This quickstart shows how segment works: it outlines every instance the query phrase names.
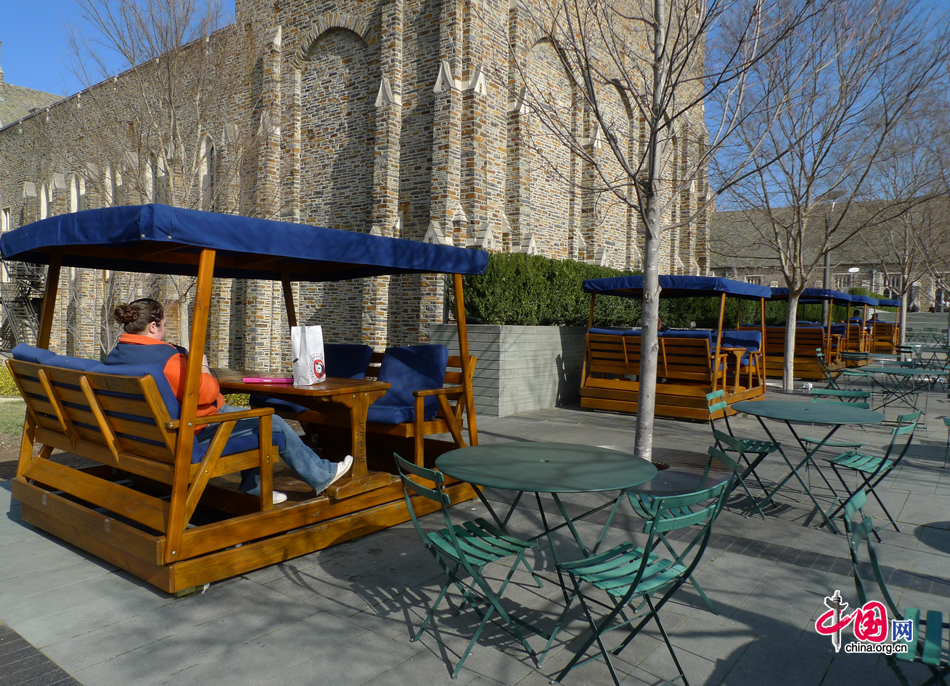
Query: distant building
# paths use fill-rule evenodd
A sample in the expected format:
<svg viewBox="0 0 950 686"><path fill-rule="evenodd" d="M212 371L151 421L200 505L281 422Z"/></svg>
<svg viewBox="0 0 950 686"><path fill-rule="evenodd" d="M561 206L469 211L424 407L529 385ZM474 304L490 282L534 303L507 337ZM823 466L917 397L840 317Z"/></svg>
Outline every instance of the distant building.
<svg viewBox="0 0 950 686"><path fill-rule="evenodd" d="M711 212L710 219L710 261L712 274L745 282L774 287L786 287L775 251L764 241L749 214L743 211ZM871 248L866 241L874 241L874 227L866 229L867 234L859 234L829 254L828 288L844 292L851 288L863 288L890 298L898 298L901 288L899 270L894 259L886 259L888 250ZM908 305L916 299L922 311L927 311L931 305L950 301L950 292L945 292L938 281L928 274L922 274L911 285L908 295ZM825 287L823 266L820 262L807 283L807 287ZM806 258L814 259L814 249L806 245L804 249ZM944 283L950 283L950 271L943 276Z"/></svg>

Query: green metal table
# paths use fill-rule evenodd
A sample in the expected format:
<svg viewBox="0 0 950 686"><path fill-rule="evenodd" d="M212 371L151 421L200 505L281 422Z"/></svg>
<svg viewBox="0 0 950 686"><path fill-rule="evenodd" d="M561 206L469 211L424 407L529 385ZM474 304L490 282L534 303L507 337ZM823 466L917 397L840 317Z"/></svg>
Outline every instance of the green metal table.
<svg viewBox="0 0 950 686"><path fill-rule="evenodd" d="M771 441L779 446L777 450L789 466L790 471L767 495L761 506L765 506L790 479L797 478L832 531L839 533L828 513L833 510L839 499L837 492L813 458L815 454L834 434L842 425L861 425L882 423L886 417L878 412L853 406L848 403L804 402L781 400L743 401L731 406L737 411L755 416ZM764 419L772 419L784 422L806 455L797 465L790 460L782 446L768 429ZM833 504L827 511L823 508L798 470L807 465L812 465L833 494ZM809 424L831 427L827 434L810 451L795 430L794 424Z"/></svg>
<svg viewBox="0 0 950 686"><path fill-rule="evenodd" d="M510 442L467 447L447 452L436 459L436 467L446 475L474 485L477 494L499 526L504 529L524 492L534 492L544 529L535 539L546 535L553 557L557 560L552 534L566 525L581 551L586 555L590 554L577 532L574 522L611 506L611 511L593 551L600 545L619 506L624 490L649 481L658 473L654 464L630 454L604 448L572 444L537 442ZM559 496L564 493L603 492L620 491L615 499L574 517L568 514ZM480 486L518 492L504 519L498 517L482 492ZM565 522L555 527L549 526L540 493L550 493ZM558 570L560 584L566 595L566 588Z"/></svg>
<svg viewBox="0 0 950 686"><path fill-rule="evenodd" d="M882 403L874 409L883 409L894 402L903 402L915 411L920 390L926 390L936 384L935 377L947 378L947 372L927 367L916 366L912 367L894 366L874 367L867 366L861 369L873 380L875 374L890 377L894 382L892 387L880 382L876 382L881 389L882 395ZM907 400L914 395L914 403ZM927 414L925 405L924 416Z"/></svg>

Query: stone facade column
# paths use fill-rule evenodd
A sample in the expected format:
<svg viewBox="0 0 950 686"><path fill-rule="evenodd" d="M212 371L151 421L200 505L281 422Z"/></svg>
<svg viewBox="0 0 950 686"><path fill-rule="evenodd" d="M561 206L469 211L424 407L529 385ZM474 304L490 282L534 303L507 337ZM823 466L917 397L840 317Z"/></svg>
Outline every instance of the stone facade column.
<svg viewBox="0 0 950 686"><path fill-rule="evenodd" d="M281 125L282 119L280 94L282 29L278 26L271 29L265 38L262 61L262 82L260 124L260 144L256 185L255 214L263 218L279 218L281 205ZM279 295L280 283L253 280L247 282L245 305L244 334L245 365L249 368L267 372L272 372L275 354L279 359L280 351L274 349L279 343L286 320L282 307L274 308L275 294Z"/></svg>
<svg viewBox="0 0 950 686"><path fill-rule="evenodd" d="M281 219L285 221L299 222L300 216L301 135L301 91L302 73L299 68L293 68L286 86L286 104L282 111L281 128L282 133L281 142L281 170L282 190Z"/></svg>
<svg viewBox="0 0 950 686"><path fill-rule="evenodd" d="M63 174L54 173L50 182L49 216L56 216L66 214L69 209L69 205L68 188Z"/></svg>
<svg viewBox="0 0 950 686"><path fill-rule="evenodd" d="M375 103L376 113L374 154L372 232L378 235L401 238L403 231L399 206L400 174L400 135L402 126L403 54L404 11L403 0L392 0L384 6L380 34L380 56L381 78ZM390 276L365 279L361 319L361 341L378 350L383 350L390 341L389 320Z"/></svg>

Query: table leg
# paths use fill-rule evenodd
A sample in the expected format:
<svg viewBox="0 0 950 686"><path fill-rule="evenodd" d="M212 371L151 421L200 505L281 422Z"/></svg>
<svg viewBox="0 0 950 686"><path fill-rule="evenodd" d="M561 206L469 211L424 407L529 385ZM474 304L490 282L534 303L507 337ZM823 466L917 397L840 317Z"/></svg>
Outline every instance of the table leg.
<svg viewBox="0 0 950 686"><path fill-rule="evenodd" d="M389 485L394 479L388 472L369 472L367 466L366 441L366 430L368 407L386 392L384 390L374 392L358 393L333 397L333 401L341 404L349 409L351 432L351 454L353 458L353 466L349 476L339 480L327 489L327 495L336 499L342 499Z"/></svg>
<svg viewBox="0 0 950 686"><path fill-rule="evenodd" d="M795 438L805 453L805 458L796 465L789 459L781 445L769 431L762 418L758 417L760 423L772 442L778 446L777 450L782 456L791 470L789 474L780 481L766 497L764 501L760 503L760 507L767 505L781 488L786 483L793 477L797 478L801 485L823 517L825 522L834 533L839 533L833 522L798 472L798 469L805 465L813 463L813 454L830 439L841 425L836 425L821 441L813 451L808 451L790 423L786 423ZM834 495L833 509L839 498L837 492L815 462L816 470L831 490Z"/></svg>

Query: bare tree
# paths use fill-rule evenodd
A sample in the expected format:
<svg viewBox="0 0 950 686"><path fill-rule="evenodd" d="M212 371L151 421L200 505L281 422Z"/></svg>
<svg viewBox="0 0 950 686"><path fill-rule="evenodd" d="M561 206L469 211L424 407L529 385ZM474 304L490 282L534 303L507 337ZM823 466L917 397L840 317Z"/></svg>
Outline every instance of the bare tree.
<svg viewBox="0 0 950 686"><path fill-rule="evenodd" d="M635 454L651 459L658 356L659 277L664 234L669 236L670 265L678 258L679 229L704 216L708 200L739 177L723 175L714 191L707 188L707 165L756 105L739 106L749 95L748 78L754 65L772 51L814 9L811 2L789 3L779 0L633 0L606 3L595 0L549 0L540 4L530 28L552 47L562 68L568 96L540 77L519 57L514 97L522 100L550 138L567 148L584 169L579 174L560 166L553 149L536 140L532 150L550 170L584 194L593 210L603 212L594 223L618 208L635 216L643 238L642 350ZM727 104L706 118L704 103L715 93ZM637 236L628 235L632 253L638 252Z"/></svg>
<svg viewBox="0 0 950 686"><path fill-rule="evenodd" d="M832 3L811 15L801 29L788 35L781 46L755 65L755 78L748 81L759 110L739 119L739 154L751 153L748 178L730 188L728 204L746 212L752 229L752 241L776 254L789 294L784 367L785 388L792 388L798 298L825 255L855 237L864 227L879 225L895 211L887 202L857 217L854 203L866 199L875 166L887 152L887 145L898 126L935 81L939 81L949 53L946 20L932 16L930 7L914 0L875 0L859 3ZM740 157L735 154L717 158L718 172L734 175ZM775 164L763 165L760 161L779 158Z"/></svg>

